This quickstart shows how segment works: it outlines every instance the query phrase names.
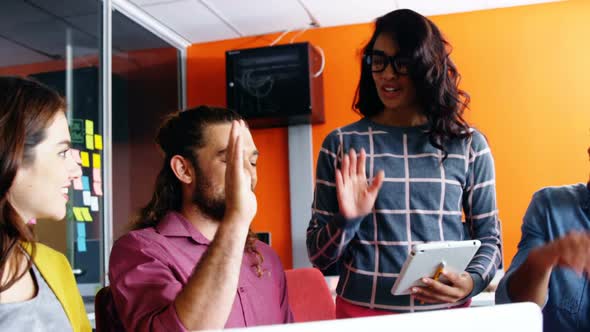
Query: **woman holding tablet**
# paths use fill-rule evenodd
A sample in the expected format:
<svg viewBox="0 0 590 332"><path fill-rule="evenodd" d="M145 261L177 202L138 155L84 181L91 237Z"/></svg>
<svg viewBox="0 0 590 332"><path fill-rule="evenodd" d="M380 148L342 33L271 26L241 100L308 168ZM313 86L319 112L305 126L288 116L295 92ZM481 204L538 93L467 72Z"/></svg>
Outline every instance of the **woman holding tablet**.
<svg viewBox="0 0 590 332"><path fill-rule="evenodd" d="M469 95L458 88L460 75L449 57L450 47L434 23L413 11L404 9L391 12L377 19L373 35L364 49L361 65L361 75L353 107L363 116L361 120L333 131L325 139L318 158L313 213L307 232L307 246L310 259L315 266L325 271L337 269L340 276L336 301L338 318L445 308L468 305L470 297L479 293L488 285L501 262L500 224L497 215L493 158L483 134L470 127L461 116L469 103ZM442 272L449 285L426 278L426 287L417 287L411 295L392 296L391 289L413 245L433 241L457 241L466 239L479 239L481 246L463 273ZM461 222L463 213L467 222Z"/></svg>

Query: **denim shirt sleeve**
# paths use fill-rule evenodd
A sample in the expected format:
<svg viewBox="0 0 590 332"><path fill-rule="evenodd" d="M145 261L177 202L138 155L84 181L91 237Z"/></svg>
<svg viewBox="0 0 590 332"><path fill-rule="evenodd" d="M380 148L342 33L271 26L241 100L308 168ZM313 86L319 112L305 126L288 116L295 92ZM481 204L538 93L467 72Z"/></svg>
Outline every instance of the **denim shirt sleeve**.
<svg viewBox="0 0 590 332"><path fill-rule="evenodd" d="M505 276L500 282L495 294L496 304L501 304L512 303L507 287L510 279L514 273L526 260L531 250L535 248L543 245L547 242L546 238L547 230L547 199L543 191L539 191L534 195L525 215L522 227L521 228L522 236L518 246L518 250ZM546 304L548 300L548 294L545 303Z"/></svg>

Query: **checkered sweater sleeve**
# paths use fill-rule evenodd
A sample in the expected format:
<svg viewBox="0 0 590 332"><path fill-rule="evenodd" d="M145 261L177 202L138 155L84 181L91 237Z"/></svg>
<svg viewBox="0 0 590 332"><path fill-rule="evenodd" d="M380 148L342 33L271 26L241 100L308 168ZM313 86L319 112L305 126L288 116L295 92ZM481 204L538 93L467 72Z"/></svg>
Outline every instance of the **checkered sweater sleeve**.
<svg viewBox="0 0 590 332"><path fill-rule="evenodd" d="M337 262L347 245L351 241L359 227L363 217L350 220L345 220L339 213L335 182L335 173L341 159L341 142L337 131L325 137L318 157L314 198L312 209L312 217L307 230L307 247L310 260L315 267L325 271Z"/></svg>
<svg viewBox="0 0 590 332"><path fill-rule="evenodd" d="M462 201L463 208L466 220L466 225L472 239L479 239L482 245L466 269L474 281L473 295L480 293L490 282L502 262L501 243L501 231L496 200L494 161L489 147L485 138L481 133L474 131L468 142L469 166Z"/></svg>

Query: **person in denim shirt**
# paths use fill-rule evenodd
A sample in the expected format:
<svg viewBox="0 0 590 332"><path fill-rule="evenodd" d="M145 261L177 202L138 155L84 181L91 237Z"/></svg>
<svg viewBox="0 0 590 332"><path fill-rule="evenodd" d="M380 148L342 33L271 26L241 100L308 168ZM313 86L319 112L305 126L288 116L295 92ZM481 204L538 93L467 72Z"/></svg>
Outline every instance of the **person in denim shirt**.
<svg viewBox="0 0 590 332"><path fill-rule="evenodd" d="M526 213L522 227L522 237L518 247L518 251L506 275L500 283L496 292L496 304L506 303L532 301L543 307L544 331L590 331L590 291L588 287L588 277L590 273L590 182L557 187L546 187L535 193Z"/></svg>

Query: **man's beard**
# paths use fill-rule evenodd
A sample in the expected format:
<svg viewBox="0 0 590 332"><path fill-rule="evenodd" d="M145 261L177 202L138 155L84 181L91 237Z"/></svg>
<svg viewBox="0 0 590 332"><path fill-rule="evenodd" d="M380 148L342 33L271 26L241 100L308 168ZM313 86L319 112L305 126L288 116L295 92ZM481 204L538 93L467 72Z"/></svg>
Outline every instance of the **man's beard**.
<svg viewBox="0 0 590 332"><path fill-rule="evenodd" d="M195 188L192 197L192 202L196 205L200 212L216 221L221 221L224 217L226 206L225 199L225 195L221 195L216 197L214 196L215 189L211 182L203 173L199 166L195 166L196 179Z"/></svg>

